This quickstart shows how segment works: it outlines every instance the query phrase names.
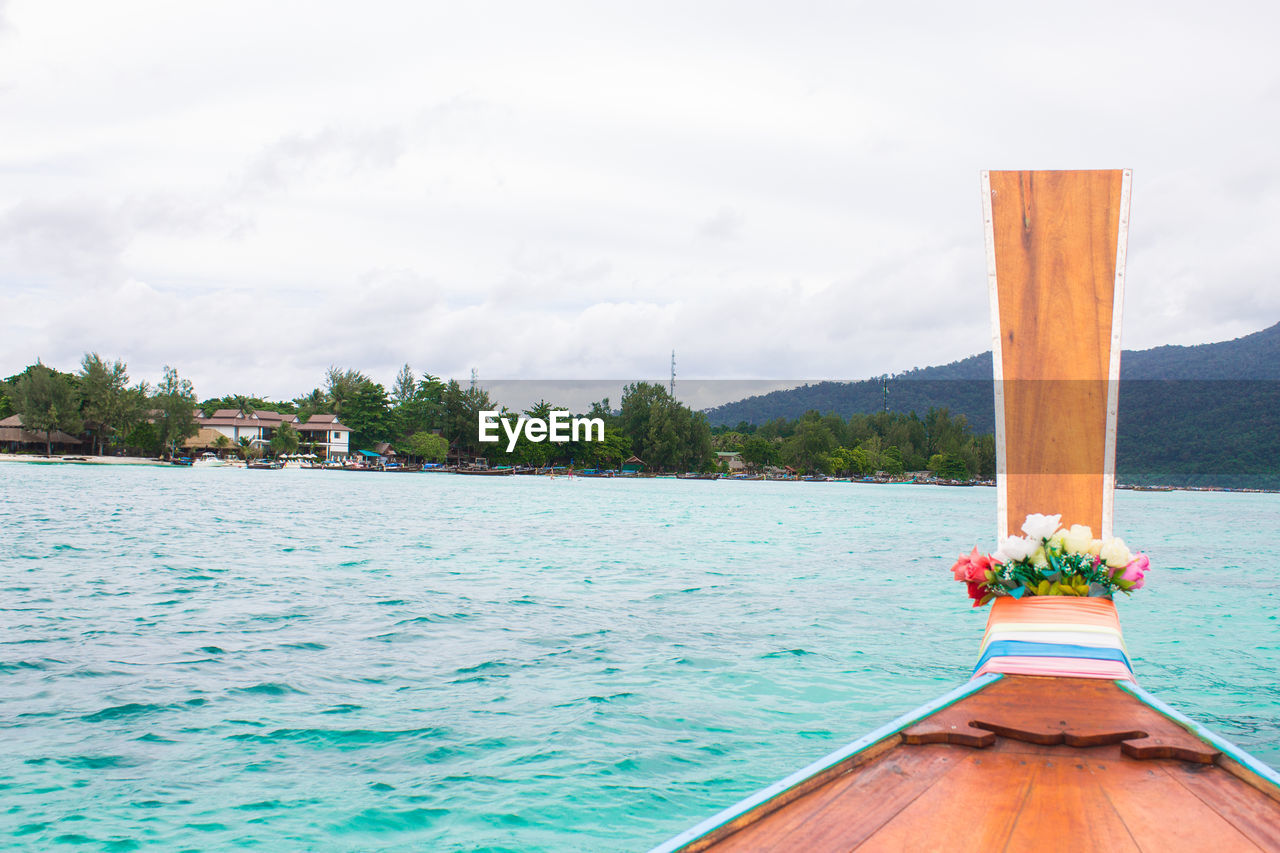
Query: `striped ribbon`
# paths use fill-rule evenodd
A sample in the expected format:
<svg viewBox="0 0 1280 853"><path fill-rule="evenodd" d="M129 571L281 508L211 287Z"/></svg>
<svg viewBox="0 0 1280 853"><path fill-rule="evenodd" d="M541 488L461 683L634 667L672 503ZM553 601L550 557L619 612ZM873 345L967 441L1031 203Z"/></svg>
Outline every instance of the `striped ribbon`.
<svg viewBox="0 0 1280 853"><path fill-rule="evenodd" d="M1083 677L1134 680L1114 602L1107 598L1091 597L1038 596L1020 599L998 597L993 600L974 677L989 673Z"/></svg>

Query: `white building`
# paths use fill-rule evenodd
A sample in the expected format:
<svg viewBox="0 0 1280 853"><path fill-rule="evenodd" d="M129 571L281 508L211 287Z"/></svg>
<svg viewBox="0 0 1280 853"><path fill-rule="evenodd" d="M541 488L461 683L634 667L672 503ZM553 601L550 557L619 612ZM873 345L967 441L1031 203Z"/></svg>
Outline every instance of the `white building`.
<svg viewBox="0 0 1280 853"><path fill-rule="evenodd" d="M304 423L295 415L262 410L244 413L234 409L219 409L210 417L196 417L199 427L214 430L224 435L234 444L239 444L242 438L257 446L266 446L284 421L298 431L301 444L307 445L324 458L335 459L344 458L350 454L350 428L340 423L337 416L332 414L314 414Z"/></svg>
<svg viewBox="0 0 1280 853"><path fill-rule="evenodd" d="M322 455L326 458L335 459L348 457L350 450L350 428L340 423L336 414L314 414L303 424L297 416L293 416L291 424L300 434L301 441L317 448L324 448Z"/></svg>

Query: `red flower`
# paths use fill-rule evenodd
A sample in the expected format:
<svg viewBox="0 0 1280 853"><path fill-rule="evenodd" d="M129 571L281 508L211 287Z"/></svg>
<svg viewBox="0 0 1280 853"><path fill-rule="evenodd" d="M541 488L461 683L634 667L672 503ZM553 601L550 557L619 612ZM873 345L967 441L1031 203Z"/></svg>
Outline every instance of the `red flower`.
<svg viewBox="0 0 1280 853"><path fill-rule="evenodd" d="M972 581L967 583L968 593L974 602L972 606L976 607L980 606L982 599L987 595L986 582L985 581Z"/></svg>
<svg viewBox="0 0 1280 853"><path fill-rule="evenodd" d="M955 580L965 582L985 582L987 573L996 563L990 555L980 555L975 545L970 554L960 556L952 567L953 575Z"/></svg>

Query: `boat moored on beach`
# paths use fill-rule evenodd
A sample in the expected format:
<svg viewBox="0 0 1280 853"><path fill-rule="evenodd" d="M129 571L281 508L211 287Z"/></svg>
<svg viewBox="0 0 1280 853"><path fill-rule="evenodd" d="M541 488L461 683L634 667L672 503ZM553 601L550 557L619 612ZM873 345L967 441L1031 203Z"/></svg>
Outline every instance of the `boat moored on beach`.
<svg viewBox="0 0 1280 853"><path fill-rule="evenodd" d="M212 452L205 452L192 463L192 467L203 468L227 467L227 463Z"/></svg>

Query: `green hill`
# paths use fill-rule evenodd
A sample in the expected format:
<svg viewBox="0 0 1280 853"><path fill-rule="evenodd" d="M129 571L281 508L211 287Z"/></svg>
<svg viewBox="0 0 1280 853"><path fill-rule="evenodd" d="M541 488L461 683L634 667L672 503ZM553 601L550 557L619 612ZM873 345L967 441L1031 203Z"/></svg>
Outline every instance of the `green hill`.
<svg viewBox="0 0 1280 853"><path fill-rule="evenodd" d="M1280 328L1280 324L1234 340L1191 346L1166 346L1122 353L1116 475L1121 482L1229 487L1280 488ZM990 350L950 364L919 368L888 378L888 396L881 378L852 382L821 382L753 397L706 410L712 425L762 424L780 417L793 420L809 410L842 415L888 410L923 414L931 408L948 408L952 414L964 414L976 433L994 431L994 402Z"/></svg>

